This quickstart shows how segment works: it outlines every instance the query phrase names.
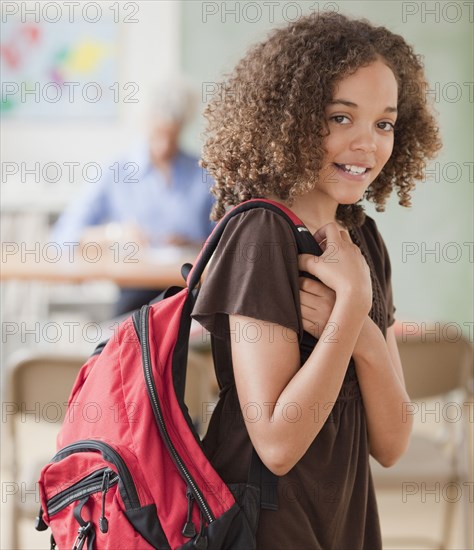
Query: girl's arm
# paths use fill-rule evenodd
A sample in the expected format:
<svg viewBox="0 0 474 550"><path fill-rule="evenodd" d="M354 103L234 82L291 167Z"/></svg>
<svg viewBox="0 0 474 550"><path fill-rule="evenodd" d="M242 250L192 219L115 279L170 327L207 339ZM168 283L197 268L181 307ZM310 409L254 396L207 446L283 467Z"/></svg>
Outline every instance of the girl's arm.
<svg viewBox="0 0 474 550"><path fill-rule="evenodd" d="M368 316L364 323L354 350L353 355L367 419L371 455L384 466L393 465L406 449L412 428L412 415L403 415L403 407L410 400L405 388L402 366L398 350L393 326L388 328L386 341L378 327Z"/></svg>
<svg viewBox="0 0 474 550"><path fill-rule="evenodd" d="M324 333L308 359L301 368L298 341L295 333L279 325L237 315L229 315L233 367L239 400L250 438L261 459L272 472L278 475L284 475L300 460L324 424L338 396L350 359L371 306L372 292L368 267L358 247L351 242L349 237L341 234L335 224L329 224L327 229L328 239L336 244L338 263L334 262L334 249L327 250L332 260L326 261L326 252L318 258L308 255L303 260L303 270L314 272L322 280L333 285L336 298Z"/></svg>
<svg viewBox="0 0 474 550"><path fill-rule="evenodd" d="M367 419L370 448L371 454L384 466L391 466L401 456L407 447L412 427L412 417L404 418L403 408L409 400L405 387L402 368L393 327L388 328L386 341L377 325L367 315L353 351L353 355ZM321 330L325 327L334 303L335 295L333 290L320 282L305 278L300 278L300 287L301 309L304 329L320 339Z"/></svg>

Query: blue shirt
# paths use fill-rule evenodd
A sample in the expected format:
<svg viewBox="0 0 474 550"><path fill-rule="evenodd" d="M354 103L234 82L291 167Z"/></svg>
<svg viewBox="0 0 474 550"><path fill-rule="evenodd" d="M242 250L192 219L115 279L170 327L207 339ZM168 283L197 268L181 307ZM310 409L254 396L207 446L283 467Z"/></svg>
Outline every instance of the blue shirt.
<svg viewBox="0 0 474 550"><path fill-rule="evenodd" d="M52 239L60 244L67 242L78 242L84 229L89 226L98 225L111 222L130 223L138 226L152 245L162 244L173 234L195 242L204 242L213 228L213 224L209 219L213 198L209 191L212 181L206 171L199 166L197 158L183 152L179 151L172 163L171 176L171 183L167 182L160 171L150 162L148 143L136 153L112 166L104 168L101 179L96 182L90 182L79 196L63 213L53 228Z"/></svg>

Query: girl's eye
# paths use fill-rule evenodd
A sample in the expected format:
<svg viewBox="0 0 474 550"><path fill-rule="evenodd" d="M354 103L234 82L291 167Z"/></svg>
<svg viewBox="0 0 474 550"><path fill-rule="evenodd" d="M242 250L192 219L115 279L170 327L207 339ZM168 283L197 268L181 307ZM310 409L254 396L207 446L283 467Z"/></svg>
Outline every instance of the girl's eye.
<svg viewBox="0 0 474 550"><path fill-rule="evenodd" d="M349 118L347 116L343 115L336 115L329 118L338 124L346 124L350 122Z"/></svg>
<svg viewBox="0 0 474 550"><path fill-rule="evenodd" d="M378 127L383 130L387 132L389 132L394 131L394 127L395 127L393 123L387 121L383 121L383 122L378 123Z"/></svg>

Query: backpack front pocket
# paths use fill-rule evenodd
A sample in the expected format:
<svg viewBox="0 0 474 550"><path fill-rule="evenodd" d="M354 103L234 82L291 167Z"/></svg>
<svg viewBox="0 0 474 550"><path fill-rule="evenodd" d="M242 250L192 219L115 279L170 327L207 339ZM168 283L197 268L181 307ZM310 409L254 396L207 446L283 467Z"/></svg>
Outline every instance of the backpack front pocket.
<svg viewBox="0 0 474 550"><path fill-rule="evenodd" d="M127 449L118 449L107 443L95 440L84 440L72 444L59 451L48 465L42 470L39 484L42 507L38 518L37 529L43 530L50 526L53 534L55 544L61 549L82 550L109 549L126 550L133 548L146 550L154 548L166 549L170 548L160 525L154 504L141 477L136 457Z"/></svg>

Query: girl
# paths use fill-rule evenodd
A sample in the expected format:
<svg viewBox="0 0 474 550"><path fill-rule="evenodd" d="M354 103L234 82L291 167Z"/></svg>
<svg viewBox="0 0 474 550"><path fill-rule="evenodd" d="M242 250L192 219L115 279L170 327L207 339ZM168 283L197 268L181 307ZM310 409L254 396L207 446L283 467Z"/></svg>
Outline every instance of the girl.
<svg viewBox="0 0 474 550"><path fill-rule="evenodd" d="M253 48L240 62L206 110L208 125L202 164L215 179L213 219L221 219L227 207L251 198L269 198L287 205L304 223L324 250L323 256L297 255L293 234L283 218L262 208L241 213L227 224L192 315L212 333L214 357L221 394L203 444L217 471L227 483L246 482L252 445L267 468L278 476L279 511L261 510L257 533L258 550L381 549L379 521L369 466L369 453L384 466L391 466L406 449L412 424L402 419L402 404L408 400L393 328L394 316L389 255L374 220L365 214L361 204L363 198L373 201L380 212L395 186L402 206L408 206L415 179L421 179L426 162L440 147L436 124L427 107L424 92L425 81L420 60L402 38L381 27L331 12L307 17L272 33L267 40ZM299 272L308 272L319 280L300 277Z"/></svg>

